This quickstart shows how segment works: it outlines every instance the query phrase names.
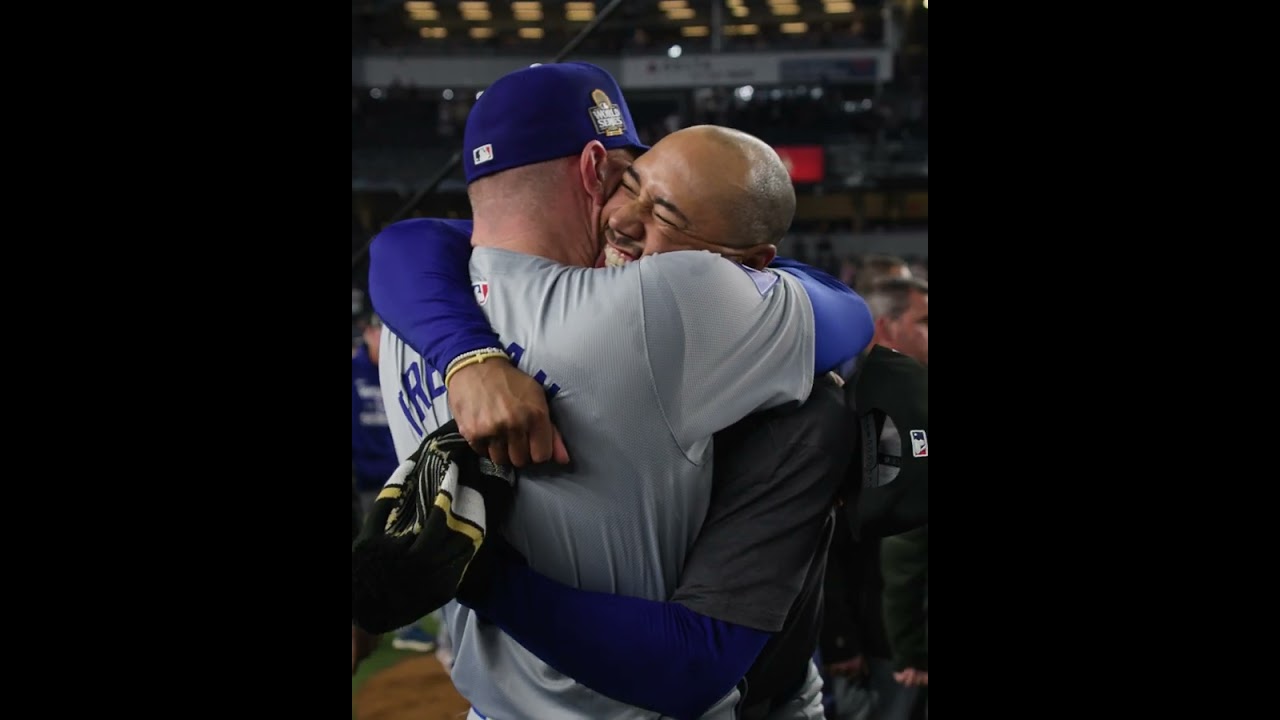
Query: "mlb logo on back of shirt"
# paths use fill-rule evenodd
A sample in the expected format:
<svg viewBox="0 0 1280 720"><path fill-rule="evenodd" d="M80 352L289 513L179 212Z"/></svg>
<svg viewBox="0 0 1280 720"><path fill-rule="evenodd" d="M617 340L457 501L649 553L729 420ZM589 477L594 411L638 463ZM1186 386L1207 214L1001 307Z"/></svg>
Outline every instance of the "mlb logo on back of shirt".
<svg viewBox="0 0 1280 720"><path fill-rule="evenodd" d="M494 156L493 148L491 144L486 144L476 148L473 152L473 164L478 165L493 160Z"/></svg>
<svg viewBox="0 0 1280 720"><path fill-rule="evenodd" d="M911 440L913 458L928 457L928 449L926 432L922 430L912 430L909 435Z"/></svg>
<svg viewBox="0 0 1280 720"><path fill-rule="evenodd" d="M480 281L472 284L473 291L478 305L482 306L485 305L489 297L490 287L488 281Z"/></svg>

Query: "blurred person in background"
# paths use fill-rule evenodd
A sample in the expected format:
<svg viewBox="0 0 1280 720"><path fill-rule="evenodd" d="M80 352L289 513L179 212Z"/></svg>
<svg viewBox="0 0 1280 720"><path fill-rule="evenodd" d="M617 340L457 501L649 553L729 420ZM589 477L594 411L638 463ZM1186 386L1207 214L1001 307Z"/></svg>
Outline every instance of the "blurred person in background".
<svg viewBox="0 0 1280 720"><path fill-rule="evenodd" d="M899 257L880 254L872 254L863 259L857 271L853 287L857 293L865 298L880 280L887 278L911 278L911 272L907 262Z"/></svg>
<svg viewBox="0 0 1280 720"><path fill-rule="evenodd" d="M928 525L884 539L881 545L881 569L884 585L881 599L884 625L890 647L895 680L906 688L919 689L923 696L917 706L927 706L928 669Z"/></svg>
<svg viewBox="0 0 1280 720"><path fill-rule="evenodd" d="M882 539L879 561L883 588L881 599L883 625L890 648L893 677L899 688L900 706L911 708L911 718L927 716L928 656L927 633L928 525L921 528ZM867 299L876 319L876 334L874 342L896 350L928 366L928 281L912 277L884 279L877 284Z"/></svg>
<svg viewBox="0 0 1280 720"><path fill-rule="evenodd" d="M378 365L382 328L382 323L378 315L370 315L363 319L362 341L352 357L352 460L361 513L368 513L387 479L399 465L388 423L380 386ZM437 646L436 639L417 622L398 629L393 638L393 648L431 653Z"/></svg>
<svg viewBox="0 0 1280 720"><path fill-rule="evenodd" d="M922 622L927 572L927 526L891 538L853 537L846 522L840 523L829 554L825 591L826 605L821 652L835 707L835 717L844 720L906 720L923 711L925 702L917 697L921 687L927 686L927 649L922 656L919 642L925 629L911 623ZM865 296L877 326L872 343L894 350L928 367L928 283L909 276L906 261L886 256L867 258L866 268L880 276L859 279L872 286ZM927 436L918 441L902 437L909 428L898 428L886 421L881 438L881 446L927 453ZM899 646L892 645L886 621L891 611ZM893 610L883 608L884 600L891 599ZM886 588L887 578L893 578L893 588Z"/></svg>
<svg viewBox="0 0 1280 720"><path fill-rule="evenodd" d="M927 366L928 362L928 282L910 277L888 277L877 281L869 293L864 295L872 311L876 328L874 343L900 352Z"/></svg>

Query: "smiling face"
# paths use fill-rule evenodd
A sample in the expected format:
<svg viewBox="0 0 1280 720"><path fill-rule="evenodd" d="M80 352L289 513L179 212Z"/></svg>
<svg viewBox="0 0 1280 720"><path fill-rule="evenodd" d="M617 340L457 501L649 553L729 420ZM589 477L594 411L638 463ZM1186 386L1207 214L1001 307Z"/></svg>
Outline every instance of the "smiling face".
<svg viewBox="0 0 1280 720"><path fill-rule="evenodd" d="M735 213L752 194L752 158L735 139L716 134L721 129L689 128L666 136L624 171L618 189L603 207L601 233L605 242L606 264L617 266L643 255L681 250L709 250L746 264L763 266L773 259L772 245L767 252Z"/></svg>
<svg viewBox="0 0 1280 720"><path fill-rule="evenodd" d="M729 234L730 226L722 211L733 192L740 192L748 169L743 159L724 152L717 145L699 141L695 133L676 133L665 138L625 170L618 190L606 204L603 212L607 259L614 264L620 258L633 259L644 254L693 249L714 249Z"/></svg>

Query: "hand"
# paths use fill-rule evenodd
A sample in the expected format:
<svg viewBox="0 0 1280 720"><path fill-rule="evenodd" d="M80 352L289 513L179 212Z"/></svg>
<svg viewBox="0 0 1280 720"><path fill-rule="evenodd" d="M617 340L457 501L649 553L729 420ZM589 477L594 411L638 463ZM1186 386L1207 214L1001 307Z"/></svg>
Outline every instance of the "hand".
<svg viewBox="0 0 1280 720"><path fill-rule="evenodd" d="M851 659L836 663L830 664L826 666L827 674L831 676L843 676L851 678L856 678L867 673L867 669L863 655L858 655Z"/></svg>
<svg viewBox="0 0 1280 720"><path fill-rule="evenodd" d="M907 687L913 687L922 686L927 687L928 683L928 672L914 669L915 668L907 668L902 671L894 673L894 679L899 683Z"/></svg>
<svg viewBox="0 0 1280 720"><path fill-rule="evenodd" d="M559 463L569 463L569 456L558 429L551 423L545 389L538 382L503 359L496 358L462 367L450 379L448 391L449 403L461 434L479 454L488 456L495 464L522 467L530 463L541 463L553 459Z"/></svg>
<svg viewBox="0 0 1280 720"><path fill-rule="evenodd" d="M355 675L359 662L370 655L376 647L378 643L378 636L366 632L353 624L352 627L352 675Z"/></svg>

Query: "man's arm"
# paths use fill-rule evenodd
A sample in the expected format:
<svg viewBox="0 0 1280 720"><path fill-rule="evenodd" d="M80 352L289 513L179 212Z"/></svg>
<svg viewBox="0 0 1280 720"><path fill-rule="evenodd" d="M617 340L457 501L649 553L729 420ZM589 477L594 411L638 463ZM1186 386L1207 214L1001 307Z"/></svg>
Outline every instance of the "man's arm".
<svg viewBox="0 0 1280 720"><path fill-rule="evenodd" d="M477 350L501 350L502 344L477 303L471 285L469 269L471 222L415 218L390 225L375 237L370 249L369 295L385 326L445 376L451 362ZM497 464L523 466L529 462L570 461L562 440L550 420L545 392L540 383L513 368L504 357L472 365L461 372L463 383L449 396L449 404L463 437L473 441L505 436L509 441L489 446L489 457Z"/></svg>
<svg viewBox="0 0 1280 720"><path fill-rule="evenodd" d="M504 347L476 303L470 281L469 262L471 251L469 222L432 219L413 219L392 224L377 235L371 245L369 278L371 301L386 325L443 374L451 360L474 350ZM867 310L864 302L852 290L824 272L787 258L775 258L774 266L799 278L813 306L818 345L815 375L825 372L857 354L870 341L870 334L856 332L858 314Z"/></svg>
<svg viewBox="0 0 1280 720"><path fill-rule="evenodd" d="M489 593L469 604L553 668L606 696L676 717L698 717L726 694L751 667L769 638L781 628L803 584L806 571L823 536L824 523L850 457L840 453L848 431L843 392L824 383L800 409L752 416L717 437L715 487L707 518L685 564L681 582L668 603L582 591L549 580L522 566L504 565ZM616 653L619 644L628 648L628 653Z"/></svg>
<svg viewBox="0 0 1280 720"><path fill-rule="evenodd" d="M385 325L443 374L451 360L470 351L485 348L502 348L500 341L477 303L471 287L469 264L471 251L469 222L422 218L402 221L389 226L376 236L370 247L369 288L373 306Z"/></svg>
<svg viewBox="0 0 1280 720"><path fill-rule="evenodd" d="M652 601L571 588L536 573L527 567L510 561L497 561L492 591L479 599L458 599L497 626L554 669L596 691L620 701L682 720L699 717L730 691L749 668L769 638L767 633L700 615L677 603Z"/></svg>
<svg viewBox="0 0 1280 720"><path fill-rule="evenodd" d="M720 397L736 398L743 405L753 405L740 413L735 406L728 422L713 420L709 431L695 417L689 435L708 435L753 410L803 398L812 377L853 357L870 339L874 327L864 302L853 291L817 270L787 260L780 263L810 299L805 304L771 272L760 273L723 259L719 261L742 272L760 297L775 298L762 303L740 290L745 278L733 282L711 281L698 272L684 274L664 290L677 290L686 295L684 309L696 312L724 303L735 306L729 314L747 322L727 323L723 312L703 323L683 317L685 323L730 341L721 352L759 354L755 378L735 377L739 383L752 382L763 390L772 382L765 374L778 375L787 388L754 404L748 401L760 396L742 388L725 388L717 377L701 387L718 386ZM473 298L468 267L470 252L469 225L460 221L418 219L392 224L376 237L370 249L370 296L385 325L443 374L452 360L477 349L503 347ZM463 435L473 441L506 435L508 442L491 448L490 457L496 462L523 465L525 460L541 461L552 458L554 430L535 383L520 380L503 362L472 365L454 375L464 381L456 390L450 382L450 404ZM661 266L678 256L693 264L707 262L687 260L708 253L678 252L641 260ZM773 339L750 323L757 318L774 331L798 322L802 325ZM488 394L481 389L506 384L512 388L511 394ZM666 308L655 306L649 314L657 323ZM820 322L822 343L813 342L815 321ZM568 461L560 443L554 443L557 460ZM665 275L661 270L649 274L655 283ZM740 289L725 296L721 293L736 283ZM699 348L705 334L689 338ZM814 368L811 375L796 374L806 368ZM506 457L504 447L520 454ZM670 345L666 338L658 338L660 345ZM804 363L797 368L788 367L798 360Z"/></svg>
<svg viewBox="0 0 1280 720"><path fill-rule="evenodd" d="M870 314L864 300L845 284L827 273L794 260L777 257L770 267L787 272L799 279L813 306L815 333L815 371L820 374L832 370L842 371L869 344L874 333L874 321L867 324L857 321L870 319Z"/></svg>

